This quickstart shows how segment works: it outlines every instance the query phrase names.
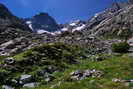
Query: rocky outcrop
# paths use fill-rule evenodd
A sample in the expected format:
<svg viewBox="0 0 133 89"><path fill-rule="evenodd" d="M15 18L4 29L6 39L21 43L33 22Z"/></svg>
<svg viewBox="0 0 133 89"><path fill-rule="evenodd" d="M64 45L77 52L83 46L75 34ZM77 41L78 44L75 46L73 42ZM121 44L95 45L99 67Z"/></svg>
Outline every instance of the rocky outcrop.
<svg viewBox="0 0 133 89"><path fill-rule="evenodd" d="M100 77L104 74L100 71L94 70L96 69L91 70L87 69L89 70L83 70L85 71L78 70L74 72L73 72L69 75L71 75L71 80L82 80L89 77Z"/></svg>
<svg viewBox="0 0 133 89"><path fill-rule="evenodd" d="M127 39L132 36L132 24L133 20L132 19L133 5L130 5L124 8L119 10L116 15L110 18L111 19L106 19L101 22L99 23L101 24L99 24L93 28L92 33L96 35L97 36L112 37L117 37L125 39Z"/></svg>
<svg viewBox="0 0 133 89"><path fill-rule="evenodd" d="M120 4L122 3L113 3L111 7L102 12L95 14L96 15L92 17L88 22L88 28L92 29L94 27L104 20L107 19L109 19L116 15L118 10L119 10L124 7Z"/></svg>
<svg viewBox="0 0 133 89"><path fill-rule="evenodd" d="M22 20L15 16L2 4L0 4L0 45L4 43L14 39L17 38L22 37L20 36L25 36L29 34L31 34L32 31L31 30Z"/></svg>

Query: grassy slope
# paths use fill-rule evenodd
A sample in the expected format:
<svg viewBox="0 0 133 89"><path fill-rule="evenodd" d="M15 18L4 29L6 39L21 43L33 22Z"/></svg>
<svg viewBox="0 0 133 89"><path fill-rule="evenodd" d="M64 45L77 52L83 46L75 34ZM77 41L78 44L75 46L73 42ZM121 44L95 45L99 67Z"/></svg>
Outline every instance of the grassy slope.
<svg viewBox="0 0 133 89"><path fill-rule="evenodd" d="M40 65L36 64L32 65L32 66L28 64L23 66L19 65L21 70L21 66L22 68L24 67L25 70L29 70L30 68L30 71L26 72L25 71L23 72L12 73L12 76L19 76L24 73L32 74L34 75L38 70L43 68L43 67L47 66L46 63L49 62L51 66L53 63L57 63L58 64L54 64L59 66L59 68L62 68L62 65L66 65L68 69L67 68L65 72L58 72L54 73L55 78L56 78L53 82L46 84L47 83L43 84L43 83L35 89L133 89L133 84L129 83L130 84L124 83L118 83L112 82L112 79L116 78L123 79L133 79L133 57L129 57L128 54L124 54L123 56L110 56L105 59L105 60L97 62L95 61L90 61L90 59L83 59L79 61L81 61L80 64L70 64L65 60L69 59L68 57L76 58L76 59L80 57L78 53L81 53L77 51L79 51L79 48L74 46L68 46L70 45L65 46L64 44L51 44L47 45L44 45L40 47L38 47L34 49L29 50L23 53L19 54L13 57L19 62L23 62L25 59L25 57L30 57L35 56L40 58L41 59L36 61L40 61L41 64L43 63L46 65ZM80 70L89 69L93 69L100 70L104 72L104 75L100 78L88 78L84 80L78 81L67 81L68 78L69 80L70 74L73 71ZM46 58L44 62L43 60L43 56L39 55L43 53L48 54L50 55L46 55ZM57 60L60 55L63 57L59 60ZM0 69L0 71L7 71L4 69ZM49 88L54 85L57 85L53 88ZM61 64L57 62L62 60ZM53 55L49 54L51 53L52 50ZM0 65L2 61L3 60L0 60ZM55 58L55 55L57 59L52 59ZM59 82L61 82L60 86L59 83ZM27 88L23 88L23 89L27 89ZM3 58L4 57L0 58L3 59ZM28 88L28 89L32 89L30 88ZM82 53L81 49L80 50ZM61 55L60 53L61 51Z"/></svg>
<svg viewBox="0 0 133 89"><path fill-rule="evenodd" d="M57 78L55 81L50 84L49 84L46 86L42 85L37 88L34 89L50 89L50 86L54 84L58 84L59 81L62 81L60 85L53 88L51 89L133 89L133 83L118 83L112 82L112 79L116 78L123 79L133 79L133 58L126 55L123 56L111 57L103 61L99 62L93 62L85 61L87 60L82 61L82 64L76 65L71 66L71 68L67 70L63 73L57 73L55 74ZM78 81L69 82L65 81L69 76L70 72L77 70L78 69L95 69L103 71L104 73L103 77L99 78L89 78L84 80Z"/></svg>

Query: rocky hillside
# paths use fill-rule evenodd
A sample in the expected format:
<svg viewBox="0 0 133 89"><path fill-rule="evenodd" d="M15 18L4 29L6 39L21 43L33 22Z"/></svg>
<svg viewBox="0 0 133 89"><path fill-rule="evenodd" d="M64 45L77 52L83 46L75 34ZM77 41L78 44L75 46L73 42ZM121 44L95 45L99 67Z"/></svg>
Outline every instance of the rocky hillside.
<svg viewBox="0 0 133 89"><path fill-rule="evenodd" d="M25 35L25 33L31 32L31 29L22 21L17 17L12 14L3 4L0 4L0 44L1 44L15 38Z"/></svg>
<svg viewBox="0 0 133 89"><path fill-rule="evenodd" d="M26 50L24 49L31 46L29 45L33 45L33 41L31 40L35 39L33 40L38 39L39 41L39 36L35 35L37 34L32 33L32 30L19 18L15 16L2 4L0 4L0 56L6 56L10 54L10 53L14 53L23 52L21 51Z"/></svg>
<svg viewBox="0 0 133 89"><path fill-rule="evenodd" d="M112 10L112 7L111 9L107 9L103 12L99 14L95 14L97 15L93 17L95 18L92 18L88 24L89 24L89 28L88 29L92 28L91 29L90 33L93 35L107 38L114 38L112 37L116 38L127 39L131 37L132 37L132 15L133 5L130 3L131 4L127 4L126 6L121 7L121 3L119 6L119 4L115 4L116 7L118 7ZM95 22L95 21L99 23L95 23L91 25L90 24L90 23ZM101 19L98 19L99 18Z"/></svg>

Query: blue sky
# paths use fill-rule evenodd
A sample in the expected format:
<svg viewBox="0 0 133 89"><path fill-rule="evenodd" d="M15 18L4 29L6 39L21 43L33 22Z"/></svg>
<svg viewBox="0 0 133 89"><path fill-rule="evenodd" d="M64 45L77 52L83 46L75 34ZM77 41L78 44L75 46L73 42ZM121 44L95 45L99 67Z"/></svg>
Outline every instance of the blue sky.
<svg viewBox="0 0 133 89"><path fill-rule="evenodd" d="M87 20L96 13L101 11L105 9L105 8L110 6L112 2L116 1L114 0L0 0L0 2L5 4L13 14L19 17L30 17L40 12L44 12L49 13L50 16L54 17L55 20L59 23L64 23L69 22L73 20L79 19L83 20ZM118 1L126 1L124 0L115 0Z"/></svg>

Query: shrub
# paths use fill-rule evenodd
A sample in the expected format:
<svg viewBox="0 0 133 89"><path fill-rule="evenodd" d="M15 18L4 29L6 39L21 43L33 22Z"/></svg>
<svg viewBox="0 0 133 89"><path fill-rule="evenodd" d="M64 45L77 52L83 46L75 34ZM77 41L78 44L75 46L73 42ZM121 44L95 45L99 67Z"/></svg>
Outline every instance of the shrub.
<svg viewBox="0 0 133 89"><path fill-rule="evenodd" d="M5 70L0 68L0 85L6 82L6 80L8 77L9 73Z"/></svg>
<svg viewBox="0 0 133 89"><path fill-rule="evenodd" d="M124 53L128 52L128 51L130 47L128 43L126 42L119 42L121 43L116 43L112 44L112 51L115 52L120 53Z"/></svg>

